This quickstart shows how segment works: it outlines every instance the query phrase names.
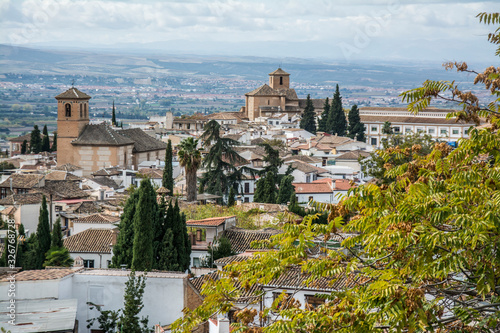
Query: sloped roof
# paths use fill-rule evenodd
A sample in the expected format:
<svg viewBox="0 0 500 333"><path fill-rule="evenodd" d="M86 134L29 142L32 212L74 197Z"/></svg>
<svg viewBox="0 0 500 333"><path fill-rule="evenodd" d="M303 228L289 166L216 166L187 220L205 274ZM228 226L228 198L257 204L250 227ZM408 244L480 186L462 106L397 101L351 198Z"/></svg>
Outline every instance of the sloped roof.
<svg viewBox="0 0 500 333"><path fill-rule="evenodd" d="M15 276L15 281L25 281L46 280L50 280L59 279L74 273L75 271L71 269L45 269L41 270L28 270L19 272ZM4 282L8 281L9 277L5 277L0 280L0 282Z"/></svg>
<svg viewBox="0 0 500 333"><path fill-rule="evenodd" d="M44 176L39 174L11 174L10 177L3 181L0 185L1 188L10 188L12 183L12 188L30 189L37 186L43 180Z"/></svg>
<svg viewBox="0 0 500 333"><path fill-rule="evenodd" d="M7 141L14 142L21 142L21 143L25 140L29 143L31 138L31 134L26 134L16 137L7 139L9 140ZM41 135L40 135L41 137L43 136Z"/></svg>
<svg viewBox="0 0 500 333"><path fill-rule="evenodd" d="M166 150L167 144L161 141L154 138L146 133L142 130L138 128L119 130L118 133L123 136L134 142L134 152L143 152L157 150Z"/></svg>
<svg viewBox="0 0 500 333"><path fill-rule="evenodd" d="M359 157L366 157L370 155L370 153L369 152L356 150L357 151L350 151L343 154L334 158L337 160L358 160Z"/></svg>
<svg viewBox="0 0 500 333"><path fill-rule="evenodd" d="M217 119L228 120L232 120L236 119L238 123L239 122L241 121L241 118L238 112L222 112L218 113L215 113L207 115L207 119Z"/></svg>
<svg viewBox="0 0 500 333"><path fill-rule="evenodd" d="M38 189L36 189L43 193L47 196L52 195L52 200L57 201L55 200L75 199L86 198L90 195L78 187L80 186L73 181L63 180L61 181L46 181L45 186Z"/></svg>
<svg viewBox="0 0 500 333"><path fill-rule="evenodd" d="M219 278L219 274L218 270L213 272L189 279L189 283L201 294L202 287L206 282L212 280L217 281ZM241 296L237 301L240 302L248 302L256 299L256 297L260 298L260 296L256 296L256 293L260 294L262 292L262 288L259 284L255 283L248 289L243 289ZM235 280L235 287L241 289L241 285Z"/></svg>
<svg viewBox="0 0 500 333"><path fill-rule="evenodd" d="M92 173L92 176L106 176L121 175L122 173L122 169L117 167L111 167L109 168L104 168Z"/></svg>
<svg viewBox="0 0 500 333"><path fill-rule="evenodd" d="M316 113L318 111L323 112L324 105L325 103L325 99L311 99L311 100ZM307 103L307 99L299 99L299 107L303 109L305 108Z"/></svg>
<svg viewBox="0 0 500 333"><path fill-rule="evenodd" d="M200 220L192 220L186 221L186 225L191 226L217 226L221 225L228 219L235 217L235 215L232 216L218 217L202 219Z"/></svg>
<svg viewBox="0 0 500 333"><path fill-rule="evenodd" d="M74 145L93 145L118 146L129 145L134 144L134 141L129 138L122 135L105 124L99 124L93 125L89 124L84 127L82 132L79 137L71 142Z"/></svg>
<svg viewBox="0 0 500 333"><path fill-rule="evenodd" d="M83 179L71 173L64 171L54 170L45 176L46 181L47 180L61 180L76 181L80 181Z"/></svg>
<svg viewBox="0 0 500 333"><path fill-rule="evenodd" d="M92 97L82 92L76 88L72 87L64 92L54 97L57 99L89 99Z"/></svg>
<svg viewBox="0 0 500 333"><path fill-rule="evenodd" d="M244 253L240 254L222 258L220 258L214 261L214 264L219 265L225 266L226 265L235 262L241 262L247 260L250 256L250 254Z"/></svg>
<svg viewBox="0 0 500 333"><path fill-rule="evenodd" d="M120 188L120 187L116 182L116 181L108 177L98 177L94 178L91 178L92 181L100 185L116 189Z"/></svg>
<svg viewBox="0 0 500 333"><path fill-rule="evenodd" d="M55 170L59 170L71 172L78 170L82 170L83 168L79 166L74 165L70 163L67 163L56 167Z"/></svg>
<svg viewBox="0 0 500 333"><path fill-rule="evenodd" d="M272 229L256 230L251 230L236 228L232 228L226 230L224 234L228 239L230 241L232 250L237 253L242 253L249 249L252 249L250 242L270 239L272 236L280 233L280 231Z"/></svg>
<svg viewBox="0 0 500 333"><path fill-rule="evenodd" d="M326 169L314 166L308 163L304 162L300 160L296 160L287 164L289 164L293 165L291 166L296 169L305 173L312 173L314 172L318 174L328 172Z"/></svg>
<svg viewBox="0 0 500 333"><path fill-rule="evenodd" d="M291 75L280 68L279 68L274 71L268 74L271 75Z"/></svg>
<svg viewBox="0 0 500 333"><path fill-rule="evenodd" d="M352 288L363 281L362 277L354 274L348 275L339 275L337 281L332 277L321 277L317 278L306 287L306 280L310 278L310 274L302 272L300 267L291 267L277 278L271 281L264 286L269 287L276 287L282 289L289 289L302 288L320 291L325 291L342 290L348 288Z"/></svg>
<svg viewBox="0 0 500 333"><path fill-rule="evenodd" d="M42 198L43 194L41 193L26 193L24 194L16 194L10 195L2 199L0 199L0 205L8 205L29 204L37 204L42 202Z"/></svg>
<svg viewBox="0 0 500 333"><path fill-rule="evenodd" d="M98 213L101 209L98 203L94 201L83 201L73 205L71 205L69 210L70 210L76 213L85 213L89 214Z"/></svg>
<svg viewBox="0 0 500 333"><path fill-rule="evenodd" d="M10 206L0 211L0 214L7 216L12 215L15 213L16 209L14 206Z"/></svg>
<svg viewBox="0 0 500 333"><path fill-rule="evenodd" d="M138 175L147 176L145 177L156 179L161 179L163 176L163 170L151 168L143 168L138 170Z"/></svg>
<svg viewBox="0 0 500 333"><path fill-rule="evenodd" d="M276 90L270 87L269 85L265 84L260 87L252 91L245 94L245 95L250 96L271 96L280 95L280 93Z"/></svg>
<svg viewBox="0 0 500 333"><path fill-rule="evenodd" d="M67 248L69 252L75 253L111 253L111 245L113 238L111 229L88 229L71 236L70 236L63 240L63 245Z"/></svg>
<svg viewBox="0 0 500 333"><path fill-rule="evenodd" d="M322 162L322 159L320 158L310 156L306 155L290 155L292 156L288 156L283 159L285 162L290 161L301 161L307 163L317 163Z"/></svg>
<svg viewBox="0 0 500 333"><path fill-rule="evenodd" d="M84 217L74 220L73 223L85 223L104 224L115 223L120 221L120 217L102 214L101 213L97 213L89 216Z"/></svg>
<svg viewBox="0 0 500 333"><path fill-rule="evenodd" d="M300 104L300 100L298 98L298 97L295 90L291 88L281 88L277 90L280 95L284 95L288 101L289 100L299 100Z"/></svg>
<svg viewBox="0 0 500 333"><path fill-rule="evenodd" d="M294 187L297 194L309 194L320 193L333 193L333 190L330 184L326 183L291 183Z"/></svg>

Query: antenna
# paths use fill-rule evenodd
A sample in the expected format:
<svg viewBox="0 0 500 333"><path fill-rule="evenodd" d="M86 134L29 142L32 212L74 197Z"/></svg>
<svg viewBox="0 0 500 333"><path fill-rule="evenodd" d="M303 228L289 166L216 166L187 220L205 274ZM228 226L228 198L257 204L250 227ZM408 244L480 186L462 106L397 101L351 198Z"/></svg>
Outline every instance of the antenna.
<svg viewBox="0 0 500 333"><path fill-rule="evenodd" d="M74 83L75 81L73 77L72 82L72 88L74 88Z"/></svg>

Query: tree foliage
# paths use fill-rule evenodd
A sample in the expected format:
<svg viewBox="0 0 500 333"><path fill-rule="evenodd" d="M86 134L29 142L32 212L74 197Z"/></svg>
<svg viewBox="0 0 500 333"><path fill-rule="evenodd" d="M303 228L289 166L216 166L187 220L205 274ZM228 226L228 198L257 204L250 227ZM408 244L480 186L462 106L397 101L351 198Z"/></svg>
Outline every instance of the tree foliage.
<svg viewBox="0 0 500 333"><path fill-rule="evenodd" d="M221 130L220 124L216 120L211 120L204 126L204 132L201 137L205 148L209 150L203 161L202 166L206 170L200 180L200 191L221 196L227 196L231 187L241 180L243 169L239 166L247 162L232 148L240 144L238 141L220 136Z"/></svg>
<svg viewBox="0 0 500 333"><path fill-rule="evenodd" d="M42 142L40 130L39 131L38 125L34 125L34 128L31 133L30 140L30 149L31 153L35 153L36 154L40 152L41 152L42 146Z"/></svg>
<svg viewBox="0 0 500 333"><path fill-rule="evenodd" d="M152 269L154 258L153 243L155 219L158 219L158 204L156 200L156 194L149 179L145 178L141 182L139 189L138 188L139 195L133 220L134 228L133 248L132 269L144 271Z"/></svg>
<svg viewBox="0 0 500 333"><path fill-rule="evenodd" d="M347 122L346 118L345 113L342 106L342 98L339 91L339 87L337 83L336 90L332 99L330 115L329 125L331 129L331 134L335 134L339 136L345 136L347 132Z"/></svg>
<svg viewBox="0 0 500 333"><path fill-rule="evenodd" d="M311 133L315 134L316 132L316 118L314 110L314 107L309 94L308 93L307 97L305 109L304 109L300 123L300 128L301 128Z"/></svg>
<svg viewBox="0 0 500 333"><path fill-rule="evenodd" d="M318 124L318 130L319 132L323 132L330 133L330 129L328 125L328 117L330 113L330 107L329 98L327 97L324 104L323 111L321 115L321 119L319 119Z"/></svg>
<svg viewBox="0 0 500 333"><path fill-rule="evenodd" d="M51 235L49 223L49 216L47 206L46 198L47 197L43 196L41 206L39 212L39 217L36 234L37 235L36 240L37 238L36 248L37 256L36 267L39 269L43 268L43 264L45 260L45 256L51 247Z"/></svg>
<svg viewBox="0 0 500 333"><path fill-rule="evenodd" d="M390 135L394 134L393 128L390 126L392 125L389 121L385 121L381 130L382 134Z"/></svg>
<svg viewBox="0 0 500 333"><path fill-rule="evenodd" d="M172 196L174 195L174 186L173 173L172 156L173 158L172 145L170 138L168 141L166 150L165 155L165 166L163 171L162 186L169 190L169 195Z"/></svg>
<svg viewBox="0 0 500 333"><path fill-rule="evenodd" d="M22 142L21 149L20 153L22 154L26 154L28 152L27 141L28 140L25 140Z"/></svg>
<svg viewBox="0 0 500 333"><path fill-rule="evenodd" d="M180 142L178 146L178 152L179 162L181 166L185 168L186 183L187 201L190 202L196 201L197 195L197 182L196 173L200 165L201 161L201 151L197 147L199 141L192 137L188 137Z"/></svg>
<svg viewBox="0 0 500 333"><path fill-rule="evenodd" d="M348 137L349 137L358 141L364 142L366 141L365 134L365 127L360 118L359 111L357 105L353 105L350 110L348 116Z"/></svg>
<svg viewBox="0 0 500 333"><path fill-rule="evenodd" d="M134 217L139 196L139 192L133 189L124 207L123 213L120 217L120 222L118 227L119 231L117 238L117 242L113 248L112 264L114 268L121 268L122 265L127 268L131 268L133 255L133 247L130 245L133 244L135 231L134 224Z"/></svg>
<svg viewBox="0 0 500 333"><path fill-rule="evenodd" d="M57 132L54 132L53 141L51 149L52 152L57 151Z"/></svg>
<svg viewBox="0 0 500 333"><path fill-rule="evenodd" d="M232 249L231 244L228 238L223 236L218 239L215 239L213 243L208 246L208 256L206 259L207 266L209 267L217 268L214 262L218 259L228 257L236 254Z"/></svg>
<svg viewBox="0 0 500 333"><path fill-rule="evenodd" d="M294 292L315 287L320 279L351 282L348 287L328 292L324 304L315 308L298 306L295 302L286 308L278 306L284 295L270 306L261 307L260 318L266 319L266 332L498 332L500 328L500 179L500 133L497 129L498 91L500 84L488 88L496 100L484 106L478 102L478 109L470 108L470 95L457 97L466 109L456 114L472 118L481 114L488 115L491 126L484 128L471 128L468 139L462 139L455 150L445 143L435 143L431 152L425 155L413 154L412 159L397 165L387 164L384 168L386 177L393 181L383 184L367 184L351 189L349 194L338 205L316 204L317 208L329 212L328 225L314 224L315 216L307 215L301 224L285 224L283 233L272 237L271 242L263 242L270 250L255 255L243 262L227 265L218 281L209 281L202 290L205 300L201 306L193 310L186 310L183 318L173 324L173 332L187 332L214 314L227 312L234 309L240 296L247 296L255 282L265 286L292 268L309 277ZM260 332L259 318L245 319L240 315L232 328L237 330ZM408 154L407 148L397 147L385 151L385 160L399 159ZM341 250L321 247L317 240L327 241L333 237L341 238ZM432 90L430 98L439 98L440 92ZM241 307L240 313L251 315L257 315ZM259 299L264 295L257 289L253 295ZM493 74L487 80L497 80ZM405 100L412 92L403 94Z"/></svg>

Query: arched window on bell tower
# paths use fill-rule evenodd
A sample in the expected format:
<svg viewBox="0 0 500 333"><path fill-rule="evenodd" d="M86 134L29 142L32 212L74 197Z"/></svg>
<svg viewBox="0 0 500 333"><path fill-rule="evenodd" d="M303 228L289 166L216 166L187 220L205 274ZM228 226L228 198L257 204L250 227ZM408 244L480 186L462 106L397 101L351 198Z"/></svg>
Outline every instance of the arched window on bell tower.
<svg viewBox="0 0 500 333"><path fill-rule="evenodd" d="M87 103L84 103L84 117L87 118Z"/></svg>
<svg viewBox="0 0 500 333"><path fill-rule="evenodd" d="M283 78L284 77L280 76L280 85L283 85Z"/></svg>
<svg viewBox="0 0 500 333"><path fill-rule="evenodd" d="M80 118L84 117L83 116L83 104L80 103Z"/></svg>
<svg viewBox="0 0 500 333"><path fill-rule="evenodd" d="M65 116L67 117L71 117L71 106L68 102L66 105L65 103Z"/></svg>

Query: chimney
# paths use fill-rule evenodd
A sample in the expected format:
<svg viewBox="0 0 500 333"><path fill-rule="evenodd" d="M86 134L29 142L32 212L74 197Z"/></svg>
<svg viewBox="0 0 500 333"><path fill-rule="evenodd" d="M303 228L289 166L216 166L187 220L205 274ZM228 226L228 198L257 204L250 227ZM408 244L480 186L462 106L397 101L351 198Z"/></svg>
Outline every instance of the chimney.
<svg viewBox="0 0 500 333"><path fill-rule="evenodd" d="M196 245L196 234L194 233L190 233L191 243L191 245Z"/></svg>
<svg viewBox="0 0 500 333"><path fill-rule="evenodd" d="M196 232L196 241L201 242L202 240L202 231L201 229L197 229Z"/></svg>
<svg viewBox="0 0 500 333"><path fill-rule="evenodd" d="M334 190L336 189L336 179L332 179L332 186L331 184L332 190Z"/></svg>
<svg viewBox="0 0 500 333"><path fill-rule="evenodd" d="M100 201L104 201L104 196L105 190L101 188L100 190L99 188L99 199Z"/></svg>

